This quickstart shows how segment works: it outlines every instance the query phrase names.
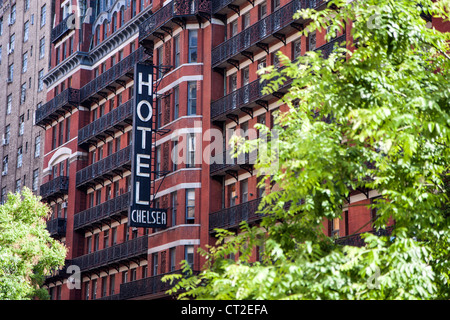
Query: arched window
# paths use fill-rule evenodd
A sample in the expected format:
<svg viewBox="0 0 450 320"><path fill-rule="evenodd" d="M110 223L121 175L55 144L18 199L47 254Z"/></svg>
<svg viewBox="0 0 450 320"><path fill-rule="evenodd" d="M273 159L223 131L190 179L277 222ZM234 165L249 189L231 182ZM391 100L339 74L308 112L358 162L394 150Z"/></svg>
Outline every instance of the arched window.
<svg viewBox="0 0 450 320"><path fill-rule="evenodd" d="M107 37L107 23L106 18L103 23L103 39L104 41Z"/></svg>
<svg viewBox="0 0 450 320"><path fill-rule="evenodd" d="M124 25L125 17L124 18L125 14L124 6L122 6L120 10L120 27L122 27Z"/></svg>
<svg viewBox="0 0 450 320"><path fill-rule="evenodd" d="M95 32L95 45L98 45L100 42L100 26L97 26Z"/></svg>
<svg viewBox="0 0 450 320"><path fill-rule="evenodd" d="M117 13L116 11L113 15L112 20L112 32L114 33L117 29Z"/></svg>

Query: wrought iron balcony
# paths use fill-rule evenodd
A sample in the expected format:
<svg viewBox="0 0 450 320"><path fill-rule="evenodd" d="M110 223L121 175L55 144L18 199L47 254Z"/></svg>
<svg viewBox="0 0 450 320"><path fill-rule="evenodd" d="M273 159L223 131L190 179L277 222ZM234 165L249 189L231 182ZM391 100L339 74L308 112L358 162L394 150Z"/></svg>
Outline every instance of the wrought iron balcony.
<svg viewBox="0 0 450 320"><path fill-rule="evenodd" d="M236 158L231 156L231 150L228 150L223 153L222 157L217 161L212 162L210 166L210 175L222 175L229 174L237 177L237 170L242 169L252 172L252 165L256 162L257 154L256 150L250 153L240 154Z"/></svg>
<svg viewBox="0 0 450 320"><path fill-rule="evenodd" d="M47 229L48 231L52 237L61 237L65 236L66 232L66 219L64 218L58 218L47 221Z"/></svg>
<svg viewBox="0 0 450 320"><path fill-rule="evenodd" d="M133 78L134 71L134 67L136 63L144 61L150 57L144 53L144 47L140 47L106 71L86 84L80 90L80 102L84 102L90 103L90 100L96 101L97 95L102 98L106 97L109 91L114 92L116 91L117 87L125 85L127 78Z"/></svg>
<svg viewBox="0 0 450 320"><path fill-rule="evenodd" d="M51 42L54 43L70 30L73 30L73 28L69 28L70 21L68 20L70 19L74 22L72 19L73 13L62 20L57 26L52 29L51 34Z"/></svg>
<svg viewBox="0 0 450 320"><path fill-rule="evenodd" d="M85 228L94 224L101 223L105 221L110 221L114 217L118 217L123 214L127 212L129 207L130 193L126 193L119 196L109 200L101 204L85 210L75 214L74 219L74 230L77 230Z"/></svg>
<svg viewBox="0 0 450 320"><path fill-rule="evenodd" d="M173 28L178 26L185 27L188 19L191 18L195 19L198 17L203 17L210 20L211 14L211 0L193 0L189 1L185 0L174 0L169 3L158 10L149 18L142 23L139 28L139 42L153 41L156 38L163 39L164 35L164 32L171 34Z"/></svg>
<svg viewBox="0 0 450 320"><path fill-rule="evenodd" d="M40 186L40 195L44 201L48 201L62 197L67 194L68 194L69 182L69 177L67 176L59 176L48 182Z"/></svg>
<svg viewBox="0 0 450 320"><path fill-rule="evenodd" d="M82 128L78 132L78 145L89 145L90 143L94 143L100 140L104 141L107 135L111 135L117 130L124 127L125 124L131 124L132 120L133 104L132 106L133 101L131 98L130 100L119 106L98 119Z"/></svg>
<svg viewBox="0 0 450 320"><path fill-rule="evenodd" d="M268 110L269 100L274 97L277 98L281 98L287 91L292 83L292 79L287 79L279 89L278 91L268 95L264 95L262 91L268 82L265 80L262 82L258 79L242 87L211 103L211 121L223 121L227 119L230 119L236 122L238 121L238 115L243 112L253 116L253 108L262 106ZM313 51L321 51L324 58L328 57L337 45L345 41L347 36L341 35Z"/></svg>
<svg viewBox="0 0 450 320"><path fill-rule="evenodd" d="M131 166L131 146L129 146L109 156L82 169L76 173L76 188L84 187L98 183L102 183L106 179L112 179L113 174L120 174L126 170L130 170Z"/></svg>
<svg viewBox="0 0 450 320"><path fill-rule="evenodd" d="M294 20L293 16L301 7L301 0L294 0L242 31L216 47L212 51L212 68L225 68L228 64L237 65L242 58L249 58L253 59L253 57L257 51L263 49L268 53L270 43L276 40L286 41L286 35L296 29L301 29L300 20Z"/></svg>
<svg viewBox="0 0 450 320"><path fill-rule="evenodd" d="M342 245L346 245L360 247L366 246L363 238L362 240L361 235L364 233L371 233L376 235L377 236L387 236L391 235L393 227L390 226L385 229L381 229L377 231L372 231L354 234L353 235L337 238L335 241L336 244Z"/></svg>
<svg viewBox="0 0 450 320"><path fill-rule="evenodd" d="M67 268L72 265L72 260L70 260L66 259L64 264L62 268L57 270L51 270L50 275L46 276L44 284L47 285L50 283L54 283L58 281L62 281L61 282L65 279L69 278L73 273L69 272L67 272Z"/></svg>
<svg viewBox="0 0 450 320"><path fill-rule="evenodd" d="M181 274L183 270L177 270L162 274L141 279L121 284L120 287L120 300L124 300L129 299L150 295L157 295L166 296L165 292L175 286L169 282L162 282L161 280L165 275L174 274ZM193 271L194 274L199 274L199 271Z"/></svg>
<svg viewBox="0 0 450 320"><path fill-rule="evenodd" d="M238 7L243 4L248 2L248 0L212 0L212 13L215 14L226 14L232 8L236 10L235 8ZM302 8L312 8L317 9L322 5L329 1L327 0L301 0L302 6Z"/></svg>
<svg viewBox="0 0 450 320"><path fill-rule="evenodd" d="M227 208L221 210L210 214L209 217L209 231L213 233L215 228L220 228L224 229L237 228L242 221L250 222L254 222L260 219L262 215L258 213L258 207L262 198L258 198L250 201Z"/></svg>
<svg viewBox="0 0 450 320"><path fill-rule="evenodd" d="M80 100L80 92L78 89L68 88L36 110L35 115L35 121L36 125L40 126L44 126L51 123L52 121L57 120L59 116L64 115L66 111L71 111L73 107L78 107Z"/></svg>
<svg viewBox="0 0 450 320"><path fill-rule="evenodd" d="M82 272L96 269L104 267L108 265L115 264L125 263L133 259L146 258L148 249L148 236L143 236L112 246L108 248L93 252L73 259L73 264L78 266Z"/></svg>

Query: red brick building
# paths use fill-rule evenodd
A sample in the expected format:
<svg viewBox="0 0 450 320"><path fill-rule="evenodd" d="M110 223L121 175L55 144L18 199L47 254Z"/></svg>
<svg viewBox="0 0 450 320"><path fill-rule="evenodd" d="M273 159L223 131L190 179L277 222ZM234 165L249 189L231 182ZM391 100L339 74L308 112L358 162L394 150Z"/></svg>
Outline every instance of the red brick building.
<svg viewBox="0 0 450 320"><path fill-rule="evenodd" d="M263 190L256 189L257 178L249 157L239 161L210 164L212 131L220 133L228 139L236 129L247 133L256 123L273 124L273 112L283 107L278 100L288 86L271 95L264 95L256 72L260 67L279 64L274 53L281 51L293 59L309 50L321 50L328 54L335 43L350 39L350 28L327 44L323 32L300 38L298 31L305 27L306 21L293 19L293 13L300 8L322 8L326 2L321 0L258 0L252 1L230 0L142 0L86 1L56 0L54 7L50 69L44 80L48 88L47 103L36 112L36 124L45 128L42 198L54 209L49 225L52 234L64 241L68 249L66 268L48 279L47 286L53 299L153 299L163 297L167 288L160 280L163 275L180 269L179 261L187 259L195 270L200 270L202 263L196 249L212 242L214 227L235 228L242 219L257 220L256 209ZM158 67L154 76L157 93L154 108L160 133L154 144L157 171L170 173L154 177L157 186L156 201L159 207L168 208L167 228L154 230L131 228L127 225L131 186L131 159L134 64L151 62ZM371 210L356 206L345 210L343 219L324 223L326 233L342 237L357 232L370 231ZM349 203L369 204L377 194L375 190L351 193ZM225 159L228 147L223 143L222 154ZM67 281L70 275L80 283Z"/></svg>

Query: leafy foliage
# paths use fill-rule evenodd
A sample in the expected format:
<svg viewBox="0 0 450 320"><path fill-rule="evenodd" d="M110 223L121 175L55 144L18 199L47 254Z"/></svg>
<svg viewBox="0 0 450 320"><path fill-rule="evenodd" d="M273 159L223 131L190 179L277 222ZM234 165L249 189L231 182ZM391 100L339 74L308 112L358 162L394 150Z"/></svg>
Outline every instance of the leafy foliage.
<svg viewBox="0 0 450 320"><path fill-rule="evenodd" d="M44 204L27 188L23 188L22 193L9 194L6 203L0 207L0 300L21 300L36 297L43 299L48 298L47 290L40 288L46 276L52 270L63 266L66 253L64 245L52 238L46 229L46 223L44 219L49 215L49 208Z"/></svg>
<svg viewBox="0 0 450 320"><path fill-rule="evenodd" d="M302 33L329 28L328 41L351 24L352 43L336 48L325 60L319 52L310 52L294 61L279 53L284 69L276 70L271 66L262 71L261 79L273 80L265 89L265 93L274 92L290 78L292 83L288 93L282 99L289 109L277 115L273 130L257 125L269 138L265 144L259 139L246 142L236 137L234 141L239 153L258 149L257 169L259 174L276 184L263 198L260 209L265 215L259 227L245 227L240 234L232 236L221 231L217 245L202 252L207 262L201 275L180 280L172 292L185 288L180 298L221 299L449 299L449 247L448 182L450 155L450 81L449 34L430 28L422 17L422 13L448 21L449 1L421 1L421 6L410 0L366 0L347 3L343 0L332 0L327 9L318 12L308 9L295 14L312 21ZM371 223L375 229L386 228L389 221L396 221L391 237L367 235L365 248L338 246L323 233L323 220L340 217L350 192L357 189L376 190L382 195L369 205L377 210L377 219ZM251 264L248 248L262 244L265 248L265 259ZM233 251L240 257L237 261L224 258ZM333 3L338 10L331 9Z"/></svg>

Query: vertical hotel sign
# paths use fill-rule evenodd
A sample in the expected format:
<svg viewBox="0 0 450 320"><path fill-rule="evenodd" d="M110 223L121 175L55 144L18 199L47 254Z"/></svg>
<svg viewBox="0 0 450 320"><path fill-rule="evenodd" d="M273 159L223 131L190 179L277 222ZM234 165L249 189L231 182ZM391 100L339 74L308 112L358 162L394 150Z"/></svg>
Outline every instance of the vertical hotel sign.
<svg viewBox="0 0 450 320"><path fill-rule="evenodd" d="M133 120L132 164L132 188L129 212L129 226L133 227L156 228L165 228L167 220L167 209L154 208L151 192L151 186L155 175L152 171L153 166L152 163L152 146L155 121L153 115L153 75L154 65L136 64L135 69L134 101Z"/></svg>

